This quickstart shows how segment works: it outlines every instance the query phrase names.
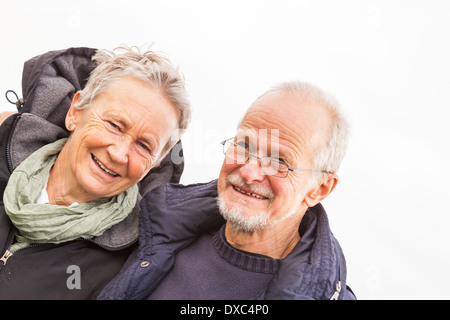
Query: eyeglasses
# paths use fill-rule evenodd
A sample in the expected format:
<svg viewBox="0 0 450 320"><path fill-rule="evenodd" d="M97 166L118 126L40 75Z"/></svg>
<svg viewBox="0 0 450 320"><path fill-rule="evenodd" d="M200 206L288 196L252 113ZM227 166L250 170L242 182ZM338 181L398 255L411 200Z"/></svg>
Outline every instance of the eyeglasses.
<svg viewBox="0 0 450 320"><path fill-rule="evenodd" d="M327 174L332 173L327 171L294 169L289 167L289 165L282 160L266 156L258 156L249 152L247 144L244 141L238 144L234 142L235 137L220 142L223 146L223 152L225 156L235 162L240 164L244 164L248 162L251 157L259 160L260 165L264 172L269 175L282 178L287 177L289 171L297 172L318 173L325 173Z"/></svg>

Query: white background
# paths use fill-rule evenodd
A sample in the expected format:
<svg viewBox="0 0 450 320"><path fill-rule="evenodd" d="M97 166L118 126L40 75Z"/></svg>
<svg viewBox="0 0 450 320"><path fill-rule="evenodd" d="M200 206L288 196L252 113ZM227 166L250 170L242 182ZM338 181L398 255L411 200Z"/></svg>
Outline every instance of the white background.
<svg viewBox="0 0 450 320"><path fill-rule="evenodd" d="M295 79L309 81L332 93L340 102L348 115L353 128L349 150L340 171L341 180L336 189L323 203L328 213L335 236L339 239L347 258L349 283L360 299L450 299L450 259L448 232L450 227L449 182L450 153L449 149L450 67L450 2L444 0L410 1L299 1L252 1L246 0L208 1L74 1L68 2L44 0L36 1L0 0L0 94L11 88L21 94L21 78L23 63L32 57L51 50L77 46L112 49L120 44L143 46L154 43L153 49L166 53L185 75L193 108L193 117L190 128L183 138L186 164L181 183L205 182L217 178L223 158L219 141L232 136L240 118L254 99L276 82ZM15 109L0 96L0 111Z"/></svg>

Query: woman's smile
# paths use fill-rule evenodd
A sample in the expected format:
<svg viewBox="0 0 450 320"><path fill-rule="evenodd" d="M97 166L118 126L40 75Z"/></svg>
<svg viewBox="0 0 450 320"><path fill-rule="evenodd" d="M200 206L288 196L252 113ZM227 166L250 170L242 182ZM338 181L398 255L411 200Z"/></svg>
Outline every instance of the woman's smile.
<svg viewBox="0 0 450 320"><path fill-rule="evenodd" d="M94 162L98 167L99 168L110 177L115 178L120 177L120 175L114 171L109 169L100 161L91 153L91 157Z"/></svg>

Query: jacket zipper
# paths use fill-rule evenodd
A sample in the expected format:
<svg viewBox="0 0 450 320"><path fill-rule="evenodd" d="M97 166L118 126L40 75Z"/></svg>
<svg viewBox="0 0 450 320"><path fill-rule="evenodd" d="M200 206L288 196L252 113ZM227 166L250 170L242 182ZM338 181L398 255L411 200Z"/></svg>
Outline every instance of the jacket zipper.
<svg viewBox="0 0 450 320"><path fill-rule="evenodd" d="M3 263L3 265L6 265L7 261L13 254L9 249L12 245L14 241L15 234L13 230L12 235L9 241L9 245L5 248L7 248L4 253L2 257L0 259Z"/></svg>
<svg viewBox="0 0 450 320"><path fill-rule="evenodd" d="M7 260L14 254L11 252L7 249L4 254L0 259L1 262L2 260L4 266L5 264L6 266Z"/></svg>
<svg viewBox="0 0 450 320"><path fill-rule="evenodd" d="M338 300L339 294L340 296L341 288L341 281L339 280L336 285L336 290L330 299L331 300Z"/></svg>
<svg viewBox="0 0 450 320"><path fill-rule="evenodd" d="M18 122L21 116L21 114L17 114L17 115L13 121L10 130L8 134L6 148L6 155L8 168L10 173L12 173L13 169L12 161L11 156L11 142L13 133Z"/></svg>
<svg viewBox="0 0 450 320"><path fill-rule="evenodd" d="M6 249L3 255L0 259L3 263L3 266L5 266L9 258L12 256L17 252L24 249L40 245L41 244L35 243L29 244L27 247L21 248L15 251L16 252L11 252L9 249L12 245L14 241L15 234L14 234L11 239L9 244L8 249Z"/></svg>
<svg viewBox="0 0 450 320"><path fill-rule="evenodd" d="M6 144L6 154L7 166L10 173L12 173L13 169L12 161L11 156L11 142L13 133L18 122L22 114L18 113L14 119L10 129L8 133ZM7 261L13 254L9 249L6 249L6 250L3 255L0 259L1 262L3 262L3 265L6 265ZM9 246L6 248L10 248L14 240L14 233L10 241Z"/></svg>
<svg viewBox="0 0 450 320"><path fill-rule="evenodd" d="M329 300L338 300L340 293L342 289L342 287L340 277L341 277L340 270L340 260L338 255L336 260L337 264L337 276L338 280L336 284L336 289L335 291Z"/></svg>

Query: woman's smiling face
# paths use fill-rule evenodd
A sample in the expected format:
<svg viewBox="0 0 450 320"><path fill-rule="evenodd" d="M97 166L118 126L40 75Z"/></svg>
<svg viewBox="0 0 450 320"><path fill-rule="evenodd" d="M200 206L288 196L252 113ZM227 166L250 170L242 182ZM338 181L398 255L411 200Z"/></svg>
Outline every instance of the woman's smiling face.
<svg viewBox="0 0 450 320"><path fill-rule="evenodd" d="M67 149L67 162L65 174L74 187L96 198L113 196L133 186L145 176L155 164L162 149L169 141L173 132L177 129L177 113L175 109L162 95L159 90L138 79L130 77L124 77L116 82L107 90L95 99L89 107L79 110L74 107L79 95L75 96L74 101L66 119L66 125L73 124L74 129L66 145Z"/></svg>

